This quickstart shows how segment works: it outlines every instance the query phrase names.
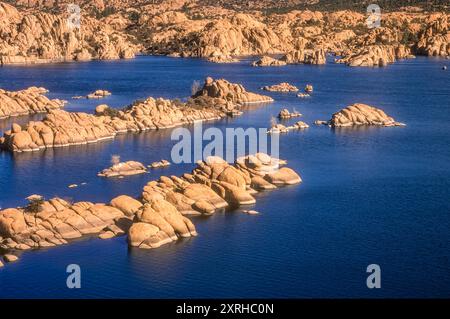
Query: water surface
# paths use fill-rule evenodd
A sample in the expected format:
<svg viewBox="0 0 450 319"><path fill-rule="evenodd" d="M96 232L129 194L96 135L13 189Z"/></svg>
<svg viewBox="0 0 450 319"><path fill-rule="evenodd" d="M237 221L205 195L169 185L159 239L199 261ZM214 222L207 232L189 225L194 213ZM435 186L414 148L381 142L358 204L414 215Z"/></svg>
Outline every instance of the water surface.
<svg viewBox="0 0 450 319"><path fill-rule="evenodd" d="M193 82L211 76L241 83L249 90L259 91L260 87L285 81L302 88L309 82L316 88L311 98L299 99L293 94L269 93L276 101L269 105L253 107L241 117L208 123L204 127L268 127L281 108L295 109L304 115L302 120L310 124L317 119L328 120L331 114L352 103L361 102L380 107L399 121L407 123L405 128L332 129L312 125L308 130L282 135L280 154L303 178L303 184L259 194L254 208L262 214L255 216L244 215L240 211L218 214L209 218L192 218L199 233L198 237L168 245L156 250L127 249L126 236L103 241L93 238L55 248L24 253L19 262L0 269L0 298L84 297L158 298L163 297L434 297L450 297L450 203L449 199L450 179L450 86L449 73L440 69L446 60L426 58L402 61L385 68L353 68L330 63L325 66L291 66L271 68L251 68L248 60L238 64L218 65L195 59L177 59L162 57L139 57L135 60L44 65L27 67L11 66L0 68L0 87L11 90L33 86L43 86L50 90L49 96L69 100L66 110L92 112L99 102L119 107L145 97L186 98ZM76 201L106 202L120 194L138 196L146 182L162 175L179 175L194 168L191 164L176 165L146 174L119 180L98 178L95 173L108 166L112 154L120 155L122 160L136 160L147 164L171 156L171 129L138 134L122 134L112 141L27 154L0 153L0 207L5 208L25 204L24 198L36 192L50 198L56 195ZM73 262L82 268L82 290L67 290L65 267ZM369 291L366 286L366 267L374 262L382 268L382 289ZM72 96L87 94L97 89L108 89L112 96L100 101L72 100ZM12 120L0 121L0 131L8 128ZM66 186L74 183L86 185L71 189ZM29 118L13 119L24 122Z"/></svg>

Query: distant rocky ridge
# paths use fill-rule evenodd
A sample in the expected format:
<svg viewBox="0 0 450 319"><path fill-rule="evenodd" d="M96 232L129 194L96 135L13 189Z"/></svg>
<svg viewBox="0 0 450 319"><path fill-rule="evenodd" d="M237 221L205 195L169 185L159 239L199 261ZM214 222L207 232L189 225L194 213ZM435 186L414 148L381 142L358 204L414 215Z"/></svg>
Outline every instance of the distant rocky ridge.
<svg viewBox="0 0 450 319"><path fill-rule="evenodd" d="M47 112L51 110L56 110L63 107L66 101L56 99L50 100L44 94L48 92L45 88L31 87L27 89L18 91L8 91L0 89L0 119L24 115Z"/></svg>
<svg viewBox="0 0 450 319"><path fill-rule="evenodd" d="M41 121L32 121L23 127L14 124L12 130L6 131L0 139L0 147L15 152L25 152L38 151L46 148L61 147L92 143L107 139L113 139L118 133L131 132L138 132L155 129L169 128L198 121L215 120L234 114L234 110L239 110L241 104L268 102L274 101L269 97L246 91L242 85L231 83L223 79L215 80L208 76L203 87L186 103L174 100L148 98L144 101L137 101L132 105L121 110L113 109L105 105L98 105L95 115L84 113L73 113L60 110L50 110L46 117Z"/></svg>
<svg viewBox="0 0 450 319"><path fill-rule="evenodd" d="M221 209L255 203L254 194L260 191L274 189L280 186L297 184L301 182L300 176L294 171L286 167L278 168L286 162L261 153L237 159L233 166L218 157L208 157L205 161L201 161L191 174L185 174L181 177L171 176L161 176L158 181L151 181L145 186L141 197L137 199L122 195L115 198L108 204L96 204L88 202L71 203L58 197L47 201L35 195L30 199L30 204L24 207L5 209L0 211L0 248L10 254L19 251L56 246L66 244L71 240L89 235L96 235L104 239L127 233L129 246L143 248L155 248L178 239L197 235L195 226L185 215L209 215Z"/></svg>
<svg viewBox="0 0 450 319"><path fill-rule="evenodd" d="M71 27L67 21L67 15L56 15L42 12L30 13L21 12L14 7L5 3L0 2L0 47L0 64L23 64L71 61L84 61L98 59L104 60L133 58L136 53L140 51L139 46L134 44L133 37L111 27L95 19L83 16L79 29Z"/></svg>
<svg viewBox="0 0 450 319"><path fill-rule="evenodd" d="M45 7L31 3L31 9L19 10L8 4L0 4L0 26L4 31L0 37L0 58L3 63L34 63L67 60L113 59L133 57L136 52L184 57L201 57L217 63L230 63L240 56L264 56L272 54L284 55L283 60L275 64L294 63L325 64L327 52L343 58L340 62L355 66L382 66L413 55L450 56L450 36L448 24L448 13L428 13L424 11L401 8L396 12L383 12L381 28L369 29L366 24L366 15L354 11L344 10L332 12L305 10L301 11L289 6L282 13L259 11L260 6L253 2L249 7L243 6L238 10L235 6L226 5L227 0L220 3L207 3L194 0L148 1L112 1L94 0L76 1L86 13L82 19L82 32L67 29L65 22L67 1L47 1ZM54 14L46 13L49 8L54 8Z"/></svg>

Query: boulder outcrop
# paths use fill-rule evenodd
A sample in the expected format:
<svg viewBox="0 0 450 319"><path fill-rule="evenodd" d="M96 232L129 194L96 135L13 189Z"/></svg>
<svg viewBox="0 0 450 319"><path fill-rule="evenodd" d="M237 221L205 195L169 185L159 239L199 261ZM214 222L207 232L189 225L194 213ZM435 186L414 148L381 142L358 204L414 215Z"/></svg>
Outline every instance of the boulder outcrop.
<svg viewBox="0 0 450 319"><path fill-rule="evenodd" d="M287 109L282 109L278 115L278 118L281 119L290 119L296 117L301 117L302 115L302 114L296 111L291 112Z"/></svg>
<svg viewBox="0 0 450 319"><path fill-rule="evenodd" d="M199 162L196 168L189 174L185 173L181 177L173 176L162 176L156 181L149 182L144 188L140 200L124 195L116 197L108 204L85 202L71 203L60 198L45 200L40 196L35 195L29 199L30 203L25 207L0 211L0 248L8 254L18 251L50 247L69 243L71 240L96 234L100 239L107 239L127 233L130 246L148 249L156 248L179 239L198 235L194 225L185 215L201 214L206 215L214 214L218 210L229 207L233 208L242 205L254 204L256 200L253 195L259 191L270 190L281 186L301 183L301 178L296 172L286 167L282 167L286 162L263 153L256 154L238 158L232 166L219 157L209 157Z"/></svg>
<svg viewBox="0 0 450 319"><path fill-rule="evenodd" d="M269 86L264 86L262 89L266 91L275 92L296 92L300 90L297 87L286 82L283 82L281 83Z"/></svg>
<svg viewBox="0 0 450 319"><path fill-rule="evenodd" d="M358 125L365 125L388 126L404 126L405 124L396 121L391 117L386 114L383 110L364 104L357 103L352 105L351 105L334 114L331 119L327 124L333 127L344 127Z"/></svg>
<svg viewBox="0 0 450 319"><path fill-rule="evenodd" d="M287 64L313 64L320 65L326 63L326 51L323 49L311 50L305 49L300 50L296 50L288 53L280 59Z"/></svg>
<svg viewBox="0 0 450 319"><path fill-rule="evenodd" d="M109 177L121 177L134 175L143 174L147 172L146 168L142 163L134 161L126 161L128 162L123 162L112 165L110 168L105 169L98 173L98 176L111 178Z"/></svg>
<svg viewBox="0 0 450 319"><path fill-rule="evenodd" d="M83 61L97 59L122 59L133 58L140 50L140 46L132 43L133 36L115 30L110 26L86 15L82 15L79 25L68 23L68 17L62 14L52 14L41 11L34 13L18 10L13 6L0 2L0 27L2 31L0 35L0 65L11 64L30 64L69 61Z"/></svg>
<svg viewBox="0 0 450 319"><path fill-rule="evenodd" d="M252 92L248 92L243 86L239 84L231 83L224 79L219 79L215 80L209 76L205 81L203 88L198 91L193 97L198 97L205 96L213 98L217 98L236 103L240 104L259 103L272 102L273 100L271 97L258 94Z"/></svg>
<svg viewBox="0 0 450 319"><path fill-rule="evenodd" d="M46 148L61 147L92 143L107 139L113 139L118 133L133 132L139 132L149 130L169 128L198 121L214 120L219 119L238 111L241 104L274 101L270 97L246 91L242 85L229 82L225 80L214 80L207 77L204 87L195 94L186 104L176 100L170 100L149 98L143 101L137 101L130 106L121 110L109 108L105 105L97 106L95 115L84 113L73 113L60 110L50 110L46 117L41 121L31 121L26 126L13 125L12 129L4 132L4 136L0 139L0 146L14 152L23 152L38 151Z"/></svg>
<svg viewBox="0 0 450 319"><path fill-rule="evenodd" d="M49 100L44 94L48 92L45 88L31 87L27 89L19 91L8 91L0 89L0 119L17 116L24 115L49 112L51 110L55 110L63 107L66 102L56 99Z"/></svg>
<svg viewBox="0 0 450 319"><path fill-rule="evenodd" d="M235 63L239 62L239 60L231 56L223 55L217 55L210 57L207 59L209 62L216 63Z"/></svg>
<svg viewBox="0 0 450 319"><path fill-rule="evenodd" d="M397 59L401 59L412 56L410 49L404 46L382 45L374 45L372 46L365 47L357 52L347 56L344 58L337 60L338 63L344 63L350 66L380 67L386 66L391 63L394 63Z"/></svg>
<svg viewBox="0 0 450 319"><path fill-rule="evenodd" d="M264 56L258 60L253 62L252 65L252 66L257 67L261 67L280 66L285 66L287 63L284 61L270 57L271 56Z"/></svg>
<svg viewBox="0 0 450 319"><path fill-rule="evenodd" d="M107 96L110 96L112 93L106 90L96 90L95 92L91 93L86 96L87 99L99 99L103 98Z"/></svg>

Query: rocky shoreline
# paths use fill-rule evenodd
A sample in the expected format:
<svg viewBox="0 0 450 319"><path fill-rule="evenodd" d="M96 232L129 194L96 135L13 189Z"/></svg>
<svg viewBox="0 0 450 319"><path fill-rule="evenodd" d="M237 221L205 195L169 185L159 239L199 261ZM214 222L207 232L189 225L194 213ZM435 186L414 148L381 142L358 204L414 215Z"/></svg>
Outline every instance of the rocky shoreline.
<svg viewBox="0 0 450 319"><path fill-rule="evenodd" d="M133 132L169 128L199 121L216 120L233 114L240 109L241 105L251 103L265 103L274 101L270 97L246 91L242 85L231 83L223 79L215 80L209 77L205 81L204 86L195 93L189 101L185 103L175 100L149 98L144 101L137 101L132 105L121 110L113 109L105 105L97 106L95 115L84 113L73 113L60 110L50 110L46 117L41 121L35 122L33 121L22 127L14 123L11 130L6 131L0 139L0 147L13 152L27 152L38 151L49 148L65 147L75 145L88 144L114 138L118 133Z"/></svg>
<svg viewBox="0 0 450 319"><path fill-rule="evenodd" d="M129 246L148 249L157 247L183 238L198 235L194 225L187 215L210 215L221 209L233 209L243 205L250 205L256 202L254 195L258 192L301 183L301 177L290 168L280 166L286 162L261 153L236 159L232 166L219 157L209 157L204 161L200 161L197 166L190 174L186 173L181 176L162 176L156 181L149 182L144 188L141 197L137 199L124 195L113 198L109 204L83 202L71 203L59 198L54 198L47 201L36 195L29 198L30 203L24 207L5 209L0 212L0 248L4 250L3 255L15 255L21 251L51 247L70 243L71 240L87 236L96 235L100 238L105 239L120 235L127 234Z"/></svg>

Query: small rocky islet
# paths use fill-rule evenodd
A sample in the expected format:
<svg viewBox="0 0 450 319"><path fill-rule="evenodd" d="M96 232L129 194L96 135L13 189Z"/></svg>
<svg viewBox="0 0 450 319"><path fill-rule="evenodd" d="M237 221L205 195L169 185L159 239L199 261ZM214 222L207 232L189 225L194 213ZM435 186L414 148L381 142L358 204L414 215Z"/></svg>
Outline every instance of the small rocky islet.
<svg viewBox="0 0 450 319"><path fill-rule="evenodd" d="M196 236L197 232L193 223L187 216L194 215L210 215L221 209L233 209L243 205L250 205L256 202L254 195L258 192L301 183L301 178L296 172L285 166L286 162L263 153L257 154L239 158L231 165L222 159L213 156L197 163L197 167L190 173L186 173L181 176L161 176L158 180L149 182L143 189L142 195L137 199L124 195L113 198L109 204L85 202L71 203L60 198L45 200L36 194L29 198L29 204L24 207L4 209L0 213L0 247L3 251L5 261L10 261L9 256L16 256L18 252L28 250L67 244L72 240L86 236L96 235L104 240L119 235L127 234L129 246L150 249L187 237Z"/></svg>

